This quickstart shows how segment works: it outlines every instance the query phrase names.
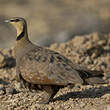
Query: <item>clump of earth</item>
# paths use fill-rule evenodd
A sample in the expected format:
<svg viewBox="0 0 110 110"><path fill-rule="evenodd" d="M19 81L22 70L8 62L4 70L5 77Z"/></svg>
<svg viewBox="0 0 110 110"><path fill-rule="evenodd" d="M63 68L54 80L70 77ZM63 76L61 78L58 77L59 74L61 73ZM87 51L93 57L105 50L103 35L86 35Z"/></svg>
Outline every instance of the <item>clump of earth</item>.
<svg viewBox="0 0 110 110"><path fill-rule="evenodd" d="M72 88L68 87L68 86L61 89L59 91L54 98L53 101L48 104L39 104L37 103L37 99L41 94L42 96L43 92L33 90L31 91L27 90L29 89L24 89L20 83L15 80L16 70L16 65L14 52L14 48L9 48L11 49L0 49L0 110L109 110L110 108L110 86L109 82L107 84L93 85L86 85L76 86ZM65 56L73 62L86 67L92 70L96 70L103 71L105 76L104 78L109 81L110 74L110 34L92 33L93 34L89 34L81 36L76 36L71 40L65 43L57 44L58 43L53 44L49 47L50 49L58 52Z"/></svg>

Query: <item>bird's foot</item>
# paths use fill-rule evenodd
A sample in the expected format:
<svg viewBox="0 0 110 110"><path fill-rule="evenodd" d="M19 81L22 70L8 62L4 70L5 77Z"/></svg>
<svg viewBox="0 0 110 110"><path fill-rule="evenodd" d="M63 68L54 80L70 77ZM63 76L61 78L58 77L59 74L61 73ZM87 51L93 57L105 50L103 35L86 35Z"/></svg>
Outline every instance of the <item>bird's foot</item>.
<svg viewBox="0 0 110 110"><path fill-rule="evenodd" d="M42 96L40 96L38 97L37 102L39 104L48 104L50 101L50 96L49 98L46 94Z"/></svg>
<svg viewBox="0 0 110 110"><path fill-rule="evenodd" d="M54 89L50 86L43 86L44 94L42 96L38 97L37 103L42 104L47 104L51 101L52 101L53 98L57 92L58 91L54 91Z"/></svg>

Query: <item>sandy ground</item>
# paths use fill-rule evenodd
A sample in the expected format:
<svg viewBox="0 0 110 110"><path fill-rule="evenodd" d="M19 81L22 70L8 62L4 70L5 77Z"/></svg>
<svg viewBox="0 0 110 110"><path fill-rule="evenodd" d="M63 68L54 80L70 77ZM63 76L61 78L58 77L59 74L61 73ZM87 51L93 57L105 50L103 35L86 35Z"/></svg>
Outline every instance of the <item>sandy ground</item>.
<svg viewBox="0 0 110 110"><path fill-rule="evenodd" d="M15 77L16 72L15 69L16 67L14 53L13 48L10 49L1 49L0 52L0 103L0 110L110 110L110 84L94 85L88 85L76 86L72 88L68 87L63 88L59 90L59 91L54 98L53 101L48 104L37 104L37 97L43 94L43 92L33 90L32 92L27 89L23 89L21 85L15 80L11 80ZM65 43L57 44L51 44L50 49L54 50L62 54L68 58L72 61L77 63L81 65L87 66L89 68L93 70L103 70L106 77L107 75L109 81L110 65L110 34L103 34L93 33L88 35L80 36L76 36L71 40Z"/></svg>

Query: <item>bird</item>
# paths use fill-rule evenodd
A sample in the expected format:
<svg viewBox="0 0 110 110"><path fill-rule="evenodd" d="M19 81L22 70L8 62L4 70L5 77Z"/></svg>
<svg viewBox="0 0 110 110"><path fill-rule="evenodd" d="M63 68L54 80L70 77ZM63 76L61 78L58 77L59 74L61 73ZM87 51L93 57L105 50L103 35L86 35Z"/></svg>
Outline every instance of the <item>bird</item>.
<svg viewBox="0 0 110 110"><path fill-rule="evenodd" d="M61 88L69 85L73 85L80 84L80 85L85 84L97 84L104 83L103 79L103 75L104 76L102 72L95 70L90 70L86 67L83 67L73 62L66 57L61 54L57 52L42 46L36 45L34 44L29 40L27 28L27 23L25 19L20 17L14 17L4 21L9 23L15 27L17 35L16 36L15 54L16 58L16 80L20 82L24 82L22 84L29 87L30 85L34 85L43 91L45 95L39 99L38 103L43 104L48 104L54 97L59 90Z"/></svg>

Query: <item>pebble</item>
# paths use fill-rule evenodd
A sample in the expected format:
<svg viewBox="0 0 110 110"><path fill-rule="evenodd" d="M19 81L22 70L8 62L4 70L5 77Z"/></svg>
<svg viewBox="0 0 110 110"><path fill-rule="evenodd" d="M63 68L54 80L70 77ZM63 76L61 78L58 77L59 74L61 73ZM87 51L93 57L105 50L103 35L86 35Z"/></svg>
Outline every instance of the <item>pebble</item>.
<svg viewBox="0 0 110 110"><path fill-rule="evenodd" d="M0 85L0 95L4 95L6 92L6 91L5 87L1 84Z"/></svg>
<svg viewBox="0 0 110 110"><path fill-rule="evenodd" d="M22 89L22 87L21 83L14 82L14 88L10 88L7 92L11 94L15 94L17 95L11 96L13 95L0 95L1 96L5 97L6 99L3 104L3 106L7 106L6 100L8 100L10 102L9 105L15 107L16 104L21 109L26 108L27 105L30 106L31 110L42 110L40 109L49 110L55 110L53 109L60 110L73 110L71 109L78 110L87 110L84 108L88 108L88 110L91 108L93 107L93 108L99 104L106 104L108 100L110 103L110 98L109 89L107 89L102 86L93 86L89 85L83 86L75 86L75 88L71 89L71 90L67 88L60 89L59 93L56 95L59 96L61 95L61 97L63 96L64 98L68 97L70 91L70 95L73 93L74 96L74 92L78 92L77 96L82 95L78 98L70 98L66 101L58 100L54 102L49 103L49 105L48 106L44 105L36 104L36 100L37 98L34 93L29 92L24 93L24 91L17 94L15 93L19 93L17 91L21 89ZM103 55L101 52L99 56L98 57L97 59L98 50L99 49L95 49L94 53L90 53L93 55L87 57L86 53L87 47L83 48L84 43L83 40L83 36L81 42L79 38L76 39L79 39L79 45L81 45L81 48L78 54L77 50L78 52L77 48L76 50L77 46L77 41L76 43L76 47L73 45L74 43L76 41L71 42L70 47L69 46L69 42L67 47L65 44L62 44L61 47L59 43L59 45L54 44L52 48L57 50L59 49L62 54L65 52L65 54L70 55L70 53L73 55L69 56L71 60L75 60L74 59L78 61L82 64L83 64L86 62L88 64L87 67L94 67L91 69L97 69L102 66L102 68L106 67L106 60L104 60L104 61L100 59L101 56L103 60L103 58L106 57L106 52L103 57L101 55ZM0 87L0 94L4 94L4 89L5 91L4 85L1 84ZM94 44L90 43L91 42L90 40L89 42L90 38L88 38L89 40L87 41L88 43L89 48L92 48ZM99 37L97 37L97 34L92 36L96 36L96 39L95 38L95 37L93 38L95 43L96 40L98 41ZM103 96L99 97L95 97L97 95L101 96L100 95L100 94L103 95ZM91 64L91 60L95 61L94 62L94 64ZM109 50L108 47L105 47L105 50ZM103 91L107 93L104 96L103 94ZM110 105L108 107L107 105L108 109L109 110L110 106ZM100 44L103 44L103 42L100 42ZM26 99L30 98L30 101ZM76 101L78 102L77 105L77 106L76 105ZM3 70L6 71L5 73L7 72L6 69ZM94 98L90 97L93 96L96 98ZM89 98L86 98L86 94L87 96ZM68 48L71 48L70 51ZM11 100L14 100L12 103ZM31 107L30 104L30 103L32 103ZM110 57L109 54L108 57ZM8 108L11 109L11 107ZM73 48L72 45L74 46ZM74 55L75 57L72 56ZM107 64L108 66L108 61ZM14 73L16 72L11 72ZM97 104L95 103L98 102ZM82 45L81 43L82 41ZM6 74L2 74L4 75ZM27 93L27 95L25 94ZM94 110L96 110L95 108ZM66 50L67 49L67 52ZM92 52L92 49L91 50ZM108 88L108 85L107 86ZM71 92L72 90L72 93ZM64 104L61 104L62 103ZM89 107L90 105L90 108Z"/></svg>
<svg viewBox="0 0 110 110"><path fill-rule="evenodd" d="M80 107L83 108L86 104L82 102L81 104L80 102Z"/></svg>
<svg viewBox="0 0 110 110"><path fill-rule="evenodd" d="M15 88L11 88L7 91L8 93L14 95L12 94L17 94L18 92Z"/></svg>
<svg viewBox="0 0 110 110"><path fill-rule="evenodd" d="M15 87L18 91L19 90L24 87L21 85L22 84L17 82L15 83Z"/></svg>
<svg viewBox="0 0 110 110"><path fill-rule="evenodd" d="M108 93L102 96L102 98L104 98L108 100L110 100L110 94Z"/></svg>
<svg viewBox="0 0 110 110"><path fill-rule="evenodd" d="M91 56L92 59L95 59L97 56L96 52L95 54L94 52Z"/></svg>
<svg viewBox="0 0 110 110"><path fill-rule="evenodd" d="M93 63L89 56L85 59L85 63L88 64L92 64Z"/></svg>
<svg viewBox="0 0 110 110"><path fill-rule="evenodd" d="M0 68L3 68L6 64L5 56L0 52Z"/></svg>
<svg viewBox="0 0 110 110"><path fill-rule="evenodd" d="M106 106L106 110L110 110L110 104Z"/></svg>

